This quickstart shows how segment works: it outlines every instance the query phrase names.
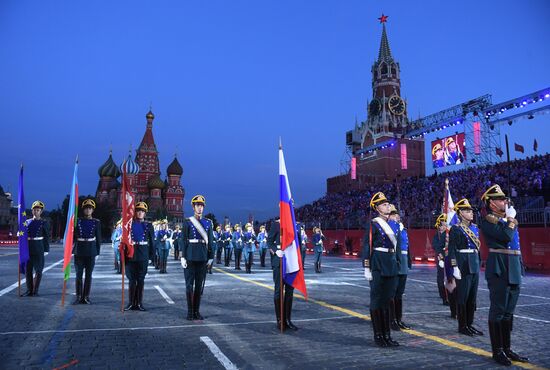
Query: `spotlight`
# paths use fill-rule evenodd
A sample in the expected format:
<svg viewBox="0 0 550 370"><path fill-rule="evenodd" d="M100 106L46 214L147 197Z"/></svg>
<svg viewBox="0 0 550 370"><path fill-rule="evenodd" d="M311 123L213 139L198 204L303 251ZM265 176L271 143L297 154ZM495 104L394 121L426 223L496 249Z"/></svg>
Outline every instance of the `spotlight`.
<svg viewBox="0 0 550 370"><path fill-rule="evenodd" d="M508 125L511 126L513 122L511 121L513 120L508 120Z"/></svg>
<svg viewBox="0 0 550 370"><path fill-rule="evenodd" d="M550 98L550 94L548 93L543 96L546 98Z"/></svg>
<svg viewBox="0 0 550 370"><path fill-rule="evenodd" d="M531 119L535 118L534 117L533 114L531 114L526 118Z"/></svg>

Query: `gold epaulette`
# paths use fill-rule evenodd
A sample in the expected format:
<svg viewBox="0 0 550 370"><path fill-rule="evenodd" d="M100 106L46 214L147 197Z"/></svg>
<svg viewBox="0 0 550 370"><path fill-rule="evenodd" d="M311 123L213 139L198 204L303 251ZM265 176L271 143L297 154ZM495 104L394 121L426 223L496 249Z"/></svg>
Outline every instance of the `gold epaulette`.
<svg viewBox="0 0 550 370"><path fill-rule="evenodd" d="M486 218L485 216L486 221L487 221L493 224L497 224L499 222L499 218L493 214L487 214Z"/></svg>

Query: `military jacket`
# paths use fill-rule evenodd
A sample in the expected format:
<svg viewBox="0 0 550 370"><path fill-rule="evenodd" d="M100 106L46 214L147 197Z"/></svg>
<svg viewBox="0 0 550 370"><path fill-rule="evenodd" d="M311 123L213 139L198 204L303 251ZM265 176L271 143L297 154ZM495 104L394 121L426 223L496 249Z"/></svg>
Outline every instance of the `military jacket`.
<svg viewBox="0 0 550 370"><path fill-rule="evenodd" d="M480 228L489 249L489 253L486 264L486 269L485 274L487 279L493 275L495 275L507 280L509 284L521 284L521 278L524 273L519 237L519 233L516 222L509 222L500 218L490 212L480 223ZM502 253L490 250L492 249L502 251Z"/></svg>
<svg viewBox="0 0 550 370"><path fill-rule="evenodd" d="M318 233L314 233L312 240L314 247L314 252L318 253L322 253L324 249L323 246L323 241L326 239L322 234Z"/></svg>
<svg viewBox="0 0 550 370"><path fill-rule="evenodd" d="M188 218L184 222L182 230L183 246L182 253L182 257L189 261L208 261L209 259L213 259L213 250L212 246L213 238L213 224L211 220L207 218L202 218L198 220L206 232L208 240L206 242L201 234Z"/></svg>
<svg viewBox="0 0 550 370"><path fill-rule="evenodd" d="M27 226L28 234L28 239L29 255L39 255L45 252L49 252L49 240L50 236L48 223L42 219L36 220L32 218L25 221Z"/></svg>
<svg viewBox="0 0 550 370"><path fill-rule="evenodd" d="M243 249L244 246L243 241L243 233L241 232L235 231L232 235L232 239L233 247L236 249Z"/></svg>
<svg viewBox="0 0 550 370"><path fill-rule="evenodd" d="M155 236L153 225L151 223L134 219L132 223L131 236L133 243L134 253L133 258L129 258L128 261L141 262L155 259L154 258L155 252L154 246Z"/></svg>
<svg viewBox="0 0 550 370"><path fill-rule="evenodd" d="M457 266L462 274L472 274L479 273L480 268L479 239L479 231L478 226L472 223L465 229L459 224L452 226L449 233L449 256L453 267Z"/></svg>
<svg viewBox="0 0 550 370"><path fill-rule="evenodd" d="M160 250L169 250L171 247L170 243L170 239L173 233L169 230L159 230L156 236L157 248Z"/></svg>
<svg viewBox="0 0 550 370"><path fill-rule="evenodd" d="M280 262L281 258L274 253L281 248L280 233L280 223L275 221L272 225L268 233L267 244L268 248L272 251L271 258L271 265L273 269L280 267Z"/></svg>
<svg viewBox="0 0 550 370"><path fill-rule="evenodd" d="M93 257L100 254L101 242L101 224L99 220L94 218L78 218L75 230L75 235L73 253L75 256L84 257Z"/></svg>
<svg viewBox="0 0 550 370"><path fill-rule="evenodd" d="M444 248L445 248L446 236L446 232L440 233L442 232L436 231L436 233L433 238L432 242L432 246L435 252L436 257L438 261L444 259L445 255Z"/></svg>
<svg viewBox="0 0 550 370"><path fill-rule="evenodd" d="M398 254L399 254L400 263L399 268L398 275L407 275L409 270L412 266L412 261L410 253L409 244L408 234L407 229L404 228L403 224L400 223L399 226L400 231L399 234L401 238L401 249Z"/></svg>
<svg viewBox="0 0 550 370"><path fill-rule="evenodd" d="M363 241L363 249L362 253L363 267L369 268L373 271L379 271L381 275L386 277L397 276L400 266L400 256L397 252L401 250L401 238L399 234L395 234L395 230L399 230L397 223L392 220L388 220L387 223L394 234L390 236L384 229L380 223L376 222L377 218L367 224L365 235ZM392 238L395 237L396 244L393 243Z"/></svg>
<svg viewBox="0 0 550 370"><path fill-rule="evenodd" d="M259 244L259 248L262 249L266 249L267 247L267 242L266 233L264 232L260 232L257 237L257 240Z"/></svg>

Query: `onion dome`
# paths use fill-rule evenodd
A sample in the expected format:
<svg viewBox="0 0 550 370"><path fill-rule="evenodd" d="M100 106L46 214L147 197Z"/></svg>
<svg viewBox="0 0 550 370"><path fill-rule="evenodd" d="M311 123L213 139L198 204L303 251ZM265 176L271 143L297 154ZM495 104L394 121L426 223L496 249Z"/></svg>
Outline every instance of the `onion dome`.
<svg viewBox="0 0 550 370"><path fill-rule="evenodd" d="M176 157L174 157L174 159L168 167L167 170L167 174L169 175L173 175L182 176L183 172L183 169Z"/></svg>
<svg viewBox="0 0 550 370"><path fill-rule="evenodd" d="M161 179L159 175L155 175L149 179L148 184L147 184L150 189L164 189L166 185L165 184L163 180Z"/></svg>
<svg viewBox="0 0 550 370"><path fill-rule="evenodd" d="M99 167L98 172L99 176L102 177L107 177L116 178L120 176L120 172L112 157L112 153L111 151L109 157L107 160L103 165Z"/></svg>
<svg viewBox="0 0 550 370"><path fill-rule="evenodd" d="M125 168L128 175L134 175L140 172L140 166L133 160L130 153L127 158L122 164L120 168L120 172L123 173Z"/></svg>
<svg viewBox="0 0 550 370"><path fill-rule="evenodd" d="M146 115L146 119L148 120L150 120L148 119L153 120L155 117L152 111L150 109L149 111Z"/></svg>

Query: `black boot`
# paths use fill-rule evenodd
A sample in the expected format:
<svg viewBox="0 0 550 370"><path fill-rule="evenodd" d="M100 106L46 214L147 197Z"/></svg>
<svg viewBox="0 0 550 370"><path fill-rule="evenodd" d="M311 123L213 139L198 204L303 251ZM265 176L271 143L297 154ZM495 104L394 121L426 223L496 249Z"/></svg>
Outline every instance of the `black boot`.
<svg viewBox="0 0 550 370"><path fill-rule="evenodd" d="M35 275L33 283L33 296L38 296L38 293L41 280L42 276L42 273L38 273L38 271Z"/></svg>
<svg viewBox="0 0 550 370"><path fill-rule="evenodd" d="M265 249L261 251L260 257L261 267L265 267L265 256L266 254Z"/></svg>
<svg viewBox="0 0 550 370"><path fill-rule="evenodd" d="M397 322L396 307L396 302L393 298L389 303L389 310L390 324L391 330L398 331L400 331L400 327L398 321Z"/></svg>
<svg viewBox="0 0 550 370"><path fill-rule="evenodd" d="M469 329L467 325L466 309L465 305L460 305L460 303L457 307L458 327L458 332L465 335L469 336L473 336L473 334Z"/></svg>
<svg viewBox="0 0 550 370"><path fill-rule="evenodd" d="M135 283L131 282L129 285L128 290L128 303L124 310L125 311L134 310L136 309L135 300L136 291L136 287Z"/></svg>
<svg viewBox="0 0 550 370"><path fill-rule="evenodd" d="M396 302L396 317L398 324L401 329L409 330L410 328L409 326L405 324L402 320L403 306L403 300L401 299L397 299Z"/></svg>
<svg viewBox="0 0 550 370"><path fill-rule="evenodd" d="M509 359L513 361L517 361L526 363L529 362L529 359L518 354L511 350L511 328L512 330L511 320L502 320L501 323L502 340L503 350L506 355Z"/></svg>
<svg viewBox="0 0 550 370"><path fill-rule="evenodd" d="M466 323L468 328L472 334L477 335L483 335L483 332L479 330L472 326L473 322L474 315L475 309L475 303L471 303L466 305Z"/></svg>
<svg viewBox="0 0 550 370"><path fill-rule="evenodd" d="M318 273L320 272L319 267L319 262L315 262L315 272Z"/></svg>
<svg viewBox="0 0 550 370"><path fill-rule="evenodd" d="M76 295L75 299L72 304L75 305L75 304L79 304L81 299L82 293L82 280L77 278L75 281L75 287Z"/></svg>
<svg viewBox="0 0 550 370"><path fill-rule="evenodd" d="M382 329L383 327L381 315L381 310L377 309L379 310L372 310L370 311L371 317L371 321L373 328L373 332L375 344L380 347L388 347L388 343L384 340L382 333L383 331Z"/></svg>
<svg viewBox="0 0 550 370"><path fill-rule="evenodd" d="M274 298L274 304L277 322L277 329L280 330L284 330L286 329L286 325L284 321L285 320L281 320L281 305L280 298L278 297L276 298Z"/></svg>
<svg viewBox="0 0 550 370"><path fill-rule="evenodd" d="M293 292L291 293L285 293L284 300L284 307L285 325L289 328L293 330L298 330L298 327L297 327L292 323L291 318L292 310L293 296Z"/></svg>
<svg viewBox="0 0 550 370"><path fill-rule="evenodd" d="M204 320L204 318L200 313L199 309L200 309L201 296L200 291L195 291L193 298L193 318L196 320Z"/></svg>
<svg viewBox="0 0 550 370"><path fill-rule="evenodd" d="M400 344L391 337L390 320L389 308L387 306L386 308L381 310L382 311L383 323L383 338L389 346L400 346L398 345Z"/></svg>
<svg viewBox="0 0 550 370"><path fill-rule="evenodd" d="M490 336L492 351L492 358L498 363L502 365L509 366L511 365L511 361L504 352L503 349L502 339L501 332L501 323L497 321L489 321L489 328Z"/></svg>
<svg viewBox="0 0 550 370"><path fill-rule="evenodd" d="M319 261L318 264L318 269L319 271L317 272L322 273L321 265L321 261Z"/></svg>
<svg viewBox="0 0 550 370"><path fill-rule="evenodd" d="M32 296L33 294L33 278L32 269L27 266L26 265L26 270L25 274L26 280L26 288L27 288L26 292L21 295L22 297L27 296Z"/></svg>
<svg viewBox="0 0 550 370"><path fill-rule="evenodd" d="M81 301L80 303L85 304L91 304L91 301L89 300L89 296L91 288L91 276L90 278L86 278L84 281L84 285L82 294Z"/></svg>
<svg viewBox="0 0 550 370"><path fill-rule="evenodd" d="M191 292L186 292L187 306L188 311L186 319L190 321L194 320L193 319L193 293Z"/></svg>
<svg viewBox="0 0 550 370"><path fill-rule="evenodd" d="M115 256L114 265L114 270L118 271L119 269L119 263L117 259L116 258Z"/></svg>
<svg viewBox="0 0 550 370"><path fill-rule="evenodd" d="M146 311L146 310L143 306L142 302L143 298L144 284L144 282L138 282L136 290L137 306L137 310L142 311Z"/></svg>
<svg viewBox="0 0 550 370"><path fill-rule="evenodd" d="M119 274L121 274L121 263L119 262L117 266L118 266L117 271L116 273Z"/></svg>

